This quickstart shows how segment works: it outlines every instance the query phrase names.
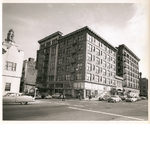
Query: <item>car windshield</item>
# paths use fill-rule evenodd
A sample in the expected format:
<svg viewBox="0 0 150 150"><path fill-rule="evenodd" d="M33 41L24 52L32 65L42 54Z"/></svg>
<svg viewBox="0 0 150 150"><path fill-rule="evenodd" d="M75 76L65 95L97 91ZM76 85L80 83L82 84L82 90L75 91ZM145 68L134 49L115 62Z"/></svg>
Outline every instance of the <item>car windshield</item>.
<svg viewBox="0 0 150 150"><path fill-rule="evenodd" d="M110 97L117 98L119 97L115 95L113 95Z"/></svg>
<svg viewBox="0 0 150 150"><path fill-rule="evenodd" d="M8 93L5 95L3 96L8 96L13 97L17 95L14 93Z"/></svg>
<svg viewBox="0 0 150 150"><path fill-rule="evenodd" d="M53 95L60 95L60 93L56 93Z"/></svg>

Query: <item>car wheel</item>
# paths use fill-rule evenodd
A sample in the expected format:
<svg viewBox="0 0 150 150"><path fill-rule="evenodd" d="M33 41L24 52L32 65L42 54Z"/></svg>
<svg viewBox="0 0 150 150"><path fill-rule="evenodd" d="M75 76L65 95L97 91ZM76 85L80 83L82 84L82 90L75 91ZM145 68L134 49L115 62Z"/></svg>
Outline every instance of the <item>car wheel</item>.
<svg viewBox="0 0 150 150"><path fill-rule="evenodd" d="M114 100L114 103L116 103L116 100Z"/></svg>
<svg viewBox="0 0 150 150"><path fill-rule="evenodd" d="M29 102L21 102L20 101L21 105L25 105Z"/></svg>

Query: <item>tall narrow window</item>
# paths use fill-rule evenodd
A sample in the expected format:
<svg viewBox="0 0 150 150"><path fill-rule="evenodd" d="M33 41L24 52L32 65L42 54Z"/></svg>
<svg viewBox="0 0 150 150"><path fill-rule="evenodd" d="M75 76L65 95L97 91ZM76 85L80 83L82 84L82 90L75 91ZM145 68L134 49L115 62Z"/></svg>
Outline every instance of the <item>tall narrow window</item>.
<svg viewBox="0 0 150 150"><path fill-rule="evenodd" d="M5 87L5 91L10 91L11 87L11 83L6 83Z"/></svg>

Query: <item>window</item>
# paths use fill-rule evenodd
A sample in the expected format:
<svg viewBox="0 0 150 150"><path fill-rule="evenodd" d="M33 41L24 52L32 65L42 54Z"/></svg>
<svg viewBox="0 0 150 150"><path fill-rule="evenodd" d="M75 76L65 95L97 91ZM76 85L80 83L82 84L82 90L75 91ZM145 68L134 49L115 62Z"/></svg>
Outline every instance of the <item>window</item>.
<svg viewBox="0 0 150 150"><path fill-rule="evenodd" d="M70 62L71 61L71 57L69 56L67 57L66 58L66 62Z"/></svg>
<svg viewBox="0 0 150 150"><path fill-rule="evenodd" d="M69 39L67 42L68 46L69 45L72 43L72 39Z"/></svg>
<svg viewBox="0 0 150 150"><path fill-rule="evenodd" d="M88 61L92 61L92 55L90 54L88 54L87 59Z"/></svg>
<svg viewBox="0 0 150 150"><path fill-rule="evenodd" d="M96 55L100 55L100 50L96 48Z"/></svg>
<svg viewBox="0 0 150 150"><path fill-rule="evenodd" d="M98 82L99 82L99 76L95 76L95 81Z"/></svg>
<svg viewBox="0 0 150 150"><path fill-rule="evenodd" d="M103 83L106 84L106 79L107 78L103 77Z"/></svg>
<svg viewBox="0 0 150 150"><path fill-rule="evenodd" d="M106 63L107 62L103 61L103 67L106 67Z"/></svg>
<svg viewBox="0 0 150 150"><path fill-rule="evenodd" d="M62 58L60 59L58 59L58 64L62 64Z"/></svg>
<svg viewBox="0 0 150 150"><path fill-rule="evenodd" d="M70 75L65 75L65 80L70 80Z"/></svg>
<svg viewBox="0 0 150 150"><path fill-rule="evenodd" d="M103 59L106 59L107 57L106 53L104 53Z"/></svg>
<svg viewBox="0 0 150 150"><path fill-rule="evenodd" d="M78 47L79 50L83 50L83 44L79 44Z"/></svg>
<svg viewBox="0 0 150 150"><path fill-rule="evenodd" d="M82 41L83 39L83 35L79 35L79 38L78 36L79 41Z"/></svg>
<svg viewBox="0 0 150 150"><path fill-rule="evenodd" d="M78 55L77 59L80 60L82 60L82 54L78 54Z"/></svg>
<svg viewBox="0 0 150 150"><path fill-rule="evenodd" d="M95 65L93 65L93 70L95 70Z"/></svg>
<svg viewBox="0 0 150 150"><path fill-rule="evenodd" d="M107 61L110 61L110 57L111 56L107 55Z"/></svg>
<svg viewBox="0 0 150 150"><path fill-rule="evenodd" d="M115 77L115 73L112 73L112 76Z"/></svg>
<svg viewBox="0 0 150 150"><path fill-rule="evenodd" d="M6 61L6 70L11 71L16 71L16 65L18 64L15 63Z"/></svg>
<svg viewBox="0 0 150 150"><path fill-rule="evenodd" d="M96 64L100 65L98 64L100 64L100 60L97 56L96 59Z"/></svg>
<svg viewBox="0 0 150 150"><path fill-rule="evenodd" d="M58 75L57 77L57 81L61 81L61 75Z"/></svg>
<svg viewBox="0 0 150 150"><path fill-rule="evenodd" d="M96 66L96 73L100 73L100 68Z"/></svg>
<svg viewBox="0 0 150 150"><path fill-rule="evenodd" d="M81 73L77 73L77 80L81 80L82 78L82 77Z"/></svg>
<svg viewBox="0 0 150 150"><path fill-rule="evenodd" d="M101 83L102 81L102 77L101 75L99 79L100 81Z"/></svg>
<svg viewBox="0 0 150 150"><path fill-rule="evenodd" d="M110 69L110 63L107 63L107 68Z"/></svg>
<svg viewBox="0 0 150 150"><path fill-rule="evenodd" d="M107 84L110 84L110 79L107 79Z"/></svg>
<svg viewBox="0 0 150 150"><path fill-rule="evenodd" d="M113 67L113 71L115 71L115 66L111 66Z"/></svg>
<svg viewBox="0 0 150 150"><path fill-rule="evenodd" d="M107 76L110 77L110 72L111 71L107 70Z"/></svg>
<svg viewBox="0 0 150 150"><path fill-rule="evenodd" d="M66 67L66 71L69 72L70 70L70 65L67 65Z"/></svg>
<svg viewBox="0 0 150 150"><path fill-rule="evenodd" d="M106 76L106 71L107 70L103 69L103 75Z"/></svg>
<svg viewBox="0 0 150 150"><path fill-rule="evenodd" d="M88 33L87 39L88 37L88 41L92 42L92 38Z"/></svg>
<svg viewBox="0 0 150 150"><path fill-rule="evenodd" d="M61 67L58 67L57 70L57 72L61 72Z"/></svg>
<svg viewBox="0 0 150 150"><path fill-rule="evenodd" d="M71 52L71 48L69 48L71 47L67 48L66 54L70 54Z"/></svg>
<svg viewBox="0 0 150 150"><path fill-rule="evenodd" d="M88 51L92 52L92 45L88 43L88 49L87 47Z"/></svg>
<svg viewBox="0 0 150 150"><path fill-rule="evenodd" d="M88 63L87 65L87 69L88 71L92 71L92 65Z"/></svg>
<svg viewBox="0 0 150 150"><path fill-rule="evenodd" d="M5 87L5 91L10 91L11 87L11 83L6 83Z"/></svg>
<svg viewBox="0 0 150 150"><path fill-rule="evenodd" d="M87 74L87 80L90 81L91 81L91 74Z"/></svg>
<svg viewBox="0 0 150 150"><path fill-rule="evenodd" d="M93 61L95 61L95 56L93 54Z"/></svg>
<svg viewBox="0 0 150 150"><path fill-rule="evenodd" d="M77 69L80 70L82 69L82 63L81 63L77 65Z"/></svg>
<svg viewBox="0 0 150 150"><path fill-rule="evenodd" d="M58 53L58 56L62 56L62 52L61 49Z"/></svg>
<svg viewBox="0 0 150 150"><path fill-rule="evenodd" d="M114 64L115 64L115 59L114 58L112 59Z"/></svg>

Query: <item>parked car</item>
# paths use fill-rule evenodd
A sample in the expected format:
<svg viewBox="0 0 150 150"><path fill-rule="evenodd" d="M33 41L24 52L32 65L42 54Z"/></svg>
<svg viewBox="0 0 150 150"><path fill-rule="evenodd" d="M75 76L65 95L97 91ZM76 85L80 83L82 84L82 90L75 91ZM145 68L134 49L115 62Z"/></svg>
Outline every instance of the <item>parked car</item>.
<svg viewBox="0 0 150 150"><path fill-rule="evenodd" d="M3 103L22 103L20 104L25 105L29 102L34 102L35 101L35 97L30 96L22 94L23 93L7 93L7 94L3 96Z"/></svg>
<svg viewBox="0 0 150 150"><path fill-rule="evenodd" d="M121 102L123 100L117 95L111 95L109 99L108 97L108 102L112 102L116 103L117 102Z"/></svg>
<svg viewBox="0 0 150 150"><path fill-rule="evenodd" d="M140 100L147 100L147 98L143 96L139 97L142 99Z"/></svg>
<svg viewBox="0 0 150 150"><path fill-rule="evenodd" d="M52 95L52 98L61 98L62 100L63 96L61 93L56 93ZM61 95L61 96L60 97L60 95ZM65 97L66 99L66 96Z"/></svg>
<svg viewBox="0 0 150 150"><path fill-rule="evenodd" d="M137 98L135 97L129 96L131 97L127 97L126 102L136 102L137 100Z"/></svg>
<svg viewBox="0 0 150 150"><path fill-rule="evenodd" d="M136 97L138 96L134 97L138 99L136 100L139 101L141 100L141 97Z"/></svg>
<svg viewBox="0 0 150 150"><path fill-rule="evenodd" d="M108 99L109 97L110 99L110 95L102 95L99 97L99 101L107 101Z"/></svg>
<svg viewBox="0 0 150 150"><path fill-rule="evenodd" d="M122 100L126 100L127 96L119 96Z"/></svg>
<svg viewBox="0 0 150 150"><path fill-rule="evenodd" d="M53 97L51 95L47 95L46 94L45 99L51 99Z"/></svg>
<svg viewBox="0 0 150 150"><path fill-rule="evenodd" d="M36 94L35 99L41 99L41 95L37 95Z"/></svg>

